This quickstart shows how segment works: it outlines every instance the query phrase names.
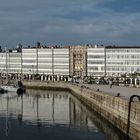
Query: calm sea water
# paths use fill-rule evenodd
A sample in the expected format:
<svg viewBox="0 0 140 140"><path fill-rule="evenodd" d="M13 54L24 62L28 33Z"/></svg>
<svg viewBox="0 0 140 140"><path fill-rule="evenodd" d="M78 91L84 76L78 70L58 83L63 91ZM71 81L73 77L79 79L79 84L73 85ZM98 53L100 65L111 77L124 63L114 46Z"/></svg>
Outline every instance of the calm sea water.
<svg viewBox="0 0 140 140"><path fill-rule="evenodd" d="M11 93L0 95L0 140L58 140L124 140L124 136L104 120L100 118L100 116L91 111L84 105L78 100L68 92L47 91L35 90L28 90L26 94L22 97L18 97L15 93Z"/></svg>

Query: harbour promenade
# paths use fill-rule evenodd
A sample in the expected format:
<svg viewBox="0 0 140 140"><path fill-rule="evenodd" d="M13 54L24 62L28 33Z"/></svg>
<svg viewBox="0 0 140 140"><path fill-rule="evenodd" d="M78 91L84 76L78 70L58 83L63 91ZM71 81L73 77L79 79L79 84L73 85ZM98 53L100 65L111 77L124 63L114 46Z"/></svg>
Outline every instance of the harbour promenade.
<svg viewBox="0 0 140 140"><path fill-rule="evenodd" d="M101 93L106 95L117 96L118 92L120 94L120 98L129 100L129 98L133 95L139 95L140 97L140 88L127 87L123 86L117 86L113 85L111 89L110 86L110 85L93 84L74 84L62 82L51 82L41 81L37 86L39 89L41 86L42 90L44 88L52 89L53 86L54 90L56 88L58 90L68 89L68 86L73 85L74 85L78 87L83 88L83 90L86 89L93 91L99 91ZM35 85L33 84L37 82L38 81L34 82L33 81L29 82L30 84L31 85Z"/></svg>
<svg viewBox="0 0 140 140"><path fill-rule="evenodd" d="M96 90L94 91L98 90L103 93L106 94L110 95L115 96L119 93L120 93L120 98L128 99L131 97L129 96L135 95L139 95L140 97L140 88L136 88L121 86L115 86L113 85L111 89L110 86L111 85L104 85L90 84L78 84L81 86L85 86L91 89L92 90Z"/></svg>

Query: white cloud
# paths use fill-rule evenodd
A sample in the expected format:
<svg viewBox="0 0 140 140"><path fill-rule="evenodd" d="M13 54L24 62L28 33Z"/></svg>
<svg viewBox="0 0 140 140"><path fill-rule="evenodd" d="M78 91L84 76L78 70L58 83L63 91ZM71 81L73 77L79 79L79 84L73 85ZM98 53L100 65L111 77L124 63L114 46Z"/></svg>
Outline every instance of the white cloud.
<svg viewBox="0 0 140 140"><path fill-rule="evenodd" d="M111 7L105 7L103 3L112 2L116 0L72 0L40 0L42 1L34 0L15 0L11 3L8 3L9 0L0 0L1 3L0 8L0 42L8 42L8 44L13 43L12 45L16 45L15 42L26 41L24 42L33 43L39 40L47 40L47 42L61 42L63 45L71 40L71 43L76 43L73 41L86 42L87 40L92 41L99 40L104 41L109 40L113 42L116 40L120 43L126 43L140 44L139 38L140 34L140 28L139 30L140 20L140 12L130 13L124 11L118 12L114 11Z"/></svg>

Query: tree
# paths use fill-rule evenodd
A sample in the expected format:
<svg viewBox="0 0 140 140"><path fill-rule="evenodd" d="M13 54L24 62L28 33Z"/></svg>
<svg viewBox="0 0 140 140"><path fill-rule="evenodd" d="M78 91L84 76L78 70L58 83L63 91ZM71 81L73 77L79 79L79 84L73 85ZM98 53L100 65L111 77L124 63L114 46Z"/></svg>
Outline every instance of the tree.
<svg viewBox="0 0 140 140"><path fill-rule="evenodd" d="M0 52L2 52L2 47L0 45Z"/></svg>
<svg viewBox="0 0 140 140"><path fill-rule="evenodd" d="M17 48L20 52L22 49L22 44L20 42L17 46Z"/></svg>
<svg viewBox="0 0 140 140"><path fill-rule="evenodd" d="M40 47L41 45L41 43L39 42L37 42L37 47Z"/></svg>

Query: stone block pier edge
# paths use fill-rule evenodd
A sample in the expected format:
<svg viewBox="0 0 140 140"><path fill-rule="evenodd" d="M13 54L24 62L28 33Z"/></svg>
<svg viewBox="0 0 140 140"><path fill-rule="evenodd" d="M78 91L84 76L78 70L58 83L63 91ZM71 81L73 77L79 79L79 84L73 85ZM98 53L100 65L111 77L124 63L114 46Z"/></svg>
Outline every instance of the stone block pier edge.
<svg viewBox="0 0 140 140"><path fill-rule="evenodd" d="M95 111L103 117L120 130L124 133L127 134L127 129L128 123L127 125L128 115L129 101L126 99L122 99L121 97L117 97L106 94L103 93L99 91L95 91L88 88L84 86L79 86L75 84L67 83L62 83L56 82L52 83L44 82L30 82L24 81L23 84L28 88L36 89L55 90L68 90L75 96L85 104L91 109ZM136 140L140 140L140 103L136 101L134 102L132 102L131 108L130 121L129 134L128 134L131 139Z"/></svg>

